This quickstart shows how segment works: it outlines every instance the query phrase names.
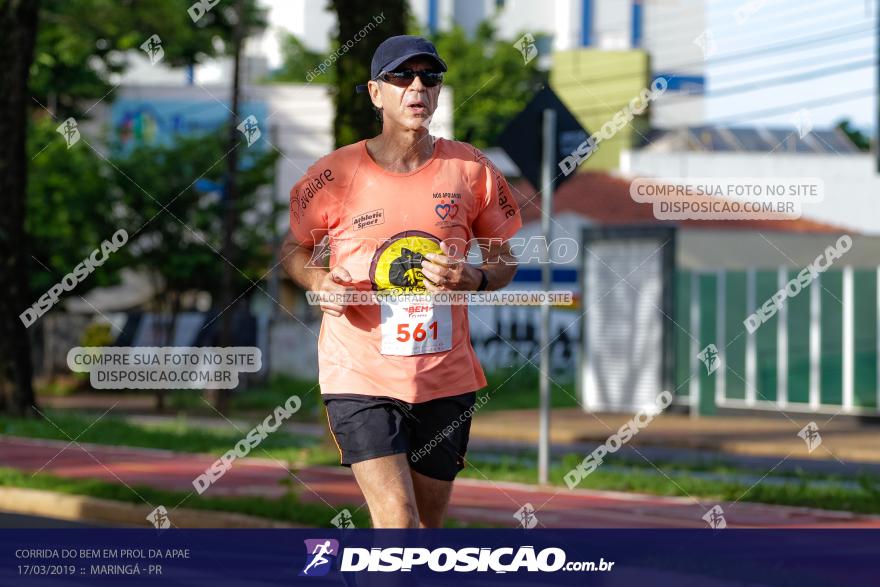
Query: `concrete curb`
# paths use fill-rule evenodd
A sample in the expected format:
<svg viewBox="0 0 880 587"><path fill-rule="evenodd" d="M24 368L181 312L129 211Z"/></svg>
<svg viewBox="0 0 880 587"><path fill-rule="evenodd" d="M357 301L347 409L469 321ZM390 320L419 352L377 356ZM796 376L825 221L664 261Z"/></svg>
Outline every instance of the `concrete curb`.
<svg viewBox="0 0 880 587"><path fill-rule="evenodd" d="M49 491L9 487L0 487L0 510L19 514L40 516L57 519L115 525L142 527L153 527L147 518L156 506L129 503L77 495L71 495ZM179 508L167 513L172 525L177 528L293 528L305 526L279 522L254 516L224 512Z"/></svg>

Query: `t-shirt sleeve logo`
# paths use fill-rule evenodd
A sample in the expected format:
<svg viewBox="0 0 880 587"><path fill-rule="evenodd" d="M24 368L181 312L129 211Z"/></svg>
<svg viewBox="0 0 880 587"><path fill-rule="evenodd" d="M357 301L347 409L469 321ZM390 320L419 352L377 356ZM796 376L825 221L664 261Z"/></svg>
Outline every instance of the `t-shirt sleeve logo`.
<svg viewBox="0 0 880 587"><path fill-rule="evenodd" d="M502 174L490 163L489 168L495 182L498 204L502 212L504 212L506 218L516 215L517 211L513 203L513 198L508 188L507 183Z"/></svg>
<svg viewBox="0 0 880 587"><path fill-rule="evenodd" d="M294 188L291 200L291 213L298 224L312 200L317 194L322 189L335 179L331 170L329 168L324 170L314 177L306 176Z"/></svg>

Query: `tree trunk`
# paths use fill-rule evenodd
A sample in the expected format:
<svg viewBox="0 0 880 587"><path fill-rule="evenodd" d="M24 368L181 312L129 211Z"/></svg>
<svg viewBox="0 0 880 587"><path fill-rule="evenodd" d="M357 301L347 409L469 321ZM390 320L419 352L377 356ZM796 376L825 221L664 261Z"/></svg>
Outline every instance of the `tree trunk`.
<svg viewBox="0 0 880 587"><path fill-rule="evenodd" d="M17 415L31 414L35 401L32 385L32 365L28 332L19 316L33 301L30 297L25 229L25 209L27 178L26 135L29 102L28 75L33 57L37 26L39 1L35 0L0 0L0 77L0 208L0 306L0 376L11 385L11 393L6 404L6 410Z"/></svg>
<svg viewBox="0 0 880 587"><path fill-rule="evenodd" d="M368 94L355 94L355 85L366 84L369 79L372 56L379 44L390 37L407 33L408 9L406 0L331 0L330 7L337 13L338 27L337 39L340 55L335 63L336 74L334 136L337 148L377 135L382 129L376 117ZM365 16L355 19L350 16L354 14Z"/></svg>
<svg viewBox="0 0 880 587"><path fill-rule="evenodd" d="M233 288L233 266L236 262L234 237L237 221L236 203L238 192L238 153L234 146L241 140L238 133L241 63L243 44L245 34L243 0L238 0L235 6L237 18L233 34L234 51L233 56L233 76L231 92L231 105L229 135L229 152L227 158L227 174L224 191L223 212L223 237L222 250L224 259L219 309L222 313L220 328L220 346L233 346L233 318L231 305L234 299ZM218 389L215 396L215 409L221 413L227 413L230 401L230 390Z"/></svg>

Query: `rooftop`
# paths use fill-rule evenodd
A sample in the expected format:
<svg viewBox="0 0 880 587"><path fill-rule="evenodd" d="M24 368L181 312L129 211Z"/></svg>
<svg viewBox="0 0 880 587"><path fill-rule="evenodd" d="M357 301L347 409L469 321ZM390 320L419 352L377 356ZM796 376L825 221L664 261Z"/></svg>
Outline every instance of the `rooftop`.
<svg viewBox="0 0 880 587"><path fill-rule="evenodd" d="M630 195L631 180L597 172L585 172L577 174L554 192L553 213L558 214L567 212L581 215L598 225L630 225L635 224L681 226L693 228L759 230L804 233L838 233L845 232L844 228L803 218L792 220L704 220L660 221L655 218L650 204L635 202ZM527 180L519 179L511 182L511 188L520 206L524 223L540 220L541 211L541 195Z"/></svg>

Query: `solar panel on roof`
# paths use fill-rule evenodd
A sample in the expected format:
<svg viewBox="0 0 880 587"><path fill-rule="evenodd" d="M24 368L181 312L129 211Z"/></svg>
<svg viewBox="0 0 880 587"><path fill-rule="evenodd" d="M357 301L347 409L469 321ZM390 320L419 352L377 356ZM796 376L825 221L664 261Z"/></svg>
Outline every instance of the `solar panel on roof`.
<svg viewBox="0 0 880 587"><path fill-rule="evenodd" d="M813 131L825 151L835 153L854 153L858 151L854 144L845 137L841 136L839 132L831 130L825 130L821 131Z"/></svg>
<svg viewBox="0 0 880 587"><path fill-rule="evenodd" d="M772 136L770 148L766 150L772 150L776 153L816 153L815 149L811 147L810 142L801 140L796 129L787 129L775 128L773 129L767 129L767 133Z"/></svg>
<svg viewBox="0 0 880 587"><path fill-rule="evenodd" d="M760 151L767 150L766 142L761 137L757 130L750 128L731 128L729 130L733 135L741 150L750 151Z"/></svg>
<svg viewBox="0 0 880 587"><path fill-rule="evenodd" d="M692 134L697 138L704 149L712 151L728 151L732 150L732 146L724 139L718 128L710 127L698 127L692 130Z"/></svg>
<svg viewBox="0 0 880 587"><path fill-rule="evenodd" d="M654 143L672 136L672 132L679 133L681 138L689 137L687 141L691 150L700 150L718 152L729 152L733 151L748 152L800 153L809 154L846 154L859 152L857 147L837 130L813 130L802 138L794 127L786 127L768 128L764 127L748 128L737 128L702 126L697 126L675 131L652 129L647 140L638 146L645 149Z"/></svg>

